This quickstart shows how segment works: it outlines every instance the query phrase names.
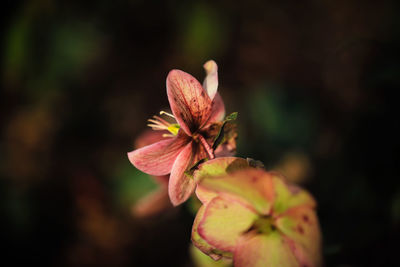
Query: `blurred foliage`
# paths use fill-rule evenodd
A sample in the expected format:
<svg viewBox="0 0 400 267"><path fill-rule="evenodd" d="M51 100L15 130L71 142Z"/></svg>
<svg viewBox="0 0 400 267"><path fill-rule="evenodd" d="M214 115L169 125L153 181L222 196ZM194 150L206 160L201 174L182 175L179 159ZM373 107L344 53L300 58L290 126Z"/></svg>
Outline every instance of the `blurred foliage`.
<svg viewBox="0 0 400 267"><path fill-rule="evenodd" d="M300 183L315 195L324 236L325 266L398 266L397 249L400 238L400 223L398 165L399 133L396 96L400 83L400 59L398 55L400 36L399 4L395 0L375 1L250 1L237 3L230 1L70 1L34 0L10 2L9 8L2 9L3 29L1 66L0 119L0 207L4 262L12 260L16 264L20 261L56 266L106 265L112 266L194 266L189 250L189 237L196 201L150 218L135 218L130 211L133 204L156 186L153 180L130 165L125 153L133 149L136 137L144 130L147 118L168 106L165 90L165 77L170 69L180 68L203 80L202 64L211 57L219 63L220 91L228 112L239 111L238 155L263 161L267 168L280 170L292 180Z"/></svg>

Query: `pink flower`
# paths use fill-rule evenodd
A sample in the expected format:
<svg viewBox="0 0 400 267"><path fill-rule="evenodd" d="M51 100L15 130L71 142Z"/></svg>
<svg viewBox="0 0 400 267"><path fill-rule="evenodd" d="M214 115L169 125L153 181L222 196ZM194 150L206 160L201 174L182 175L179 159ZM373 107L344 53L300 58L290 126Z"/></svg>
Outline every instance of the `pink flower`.
<svg viewBox="0 0 400 267"><path fill-rule="evenodd" d="M194 190L196 183L192 178L185 174L195 163L202 159L206 158L213 159L215 156L215 152L212 147L212 141L215 136L216 132L214 124L222 121L225 115L225 108L222 100L219 94L217 94L218 80L217 73L217 64L213 61L209 61L204 65L207 75L202 86L192 75L179 70L173 70L168 74L166 82L168 98L173 115L163 112L160 114L166 114L174 118L177 122L177 124L170 123L156 115L149 125L156 130L166 130L170 132L166 139L128 153L129 160L135 167L144 172L156 176L162 176L170 173L170 177L168 185L168 194L173 205L178 205L187 200ZM221 153L227 153L221 145Z"/></svg>
<svg viewBox="0 0 400 267"><path fill-rule="evenodd" d="M248 167L246 160L232 157L226 157L207 161L195 173L195 179L199 180L196 193L203 205L199 210L194 221L192 232L192 240L195 246L213 258L218 259L222 257L233 258L234 267L254 267L303 266L316 267L321 265L321 238L318 220L315 211L316 204L312 196L305 191L289 183L282 177L274 173Z"/></svg>

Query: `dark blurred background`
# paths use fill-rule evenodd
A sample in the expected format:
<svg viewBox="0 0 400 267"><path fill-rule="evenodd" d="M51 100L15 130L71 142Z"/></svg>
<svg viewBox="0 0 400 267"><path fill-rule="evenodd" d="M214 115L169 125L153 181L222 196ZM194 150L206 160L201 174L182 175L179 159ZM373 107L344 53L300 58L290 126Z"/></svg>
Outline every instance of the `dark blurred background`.
<svg viewBox="0 0 400 267"><path fill-rule="evenodd" d="M398 100L395 96L400 84L400 22L398 1L311 0L301 1L198 1L39 1L9 1L1 8L2 32L0 115L0 229L2 263L32 262L45 266L194 266L189 254L190 232L193 216L187 205L145 219L133 217L131 210L136 201L157 186L152 179L135 169L128 161L126 153L134 148L135 139L146 127L146 119L168 107L165 89L165 78L170 69L179 68L192 74L201 81L204 77L203 62L213 58L219 65L220 91L229 112L239 111L238 155L262 160L269 169L277 169L312 192L319 204L318 211L324 238L324 255L326 266L399 266L400 216L399 157L394 156L399 149Z"/></svg>

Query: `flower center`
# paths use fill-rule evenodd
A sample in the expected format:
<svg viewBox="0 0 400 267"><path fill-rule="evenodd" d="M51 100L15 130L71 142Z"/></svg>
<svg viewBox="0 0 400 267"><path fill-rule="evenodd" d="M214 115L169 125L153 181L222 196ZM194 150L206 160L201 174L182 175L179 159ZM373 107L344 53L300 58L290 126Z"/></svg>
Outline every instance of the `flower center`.
<svg viewBox="0 0 400 267"><path fill-rule="evenodd" d="M146 125L150 127L154 130L165 130L169 132L171 133L169 134L163 134L163 137L173 137L177 135L179 131L180 127L179 124L175 123L171 123L156 115L152 117L154 118L148 120L150 123ZM168 116L173 118L175 121L175 117L171 114L164 111L160 111L160 115L164 114Z"/></svg>
<svg viewBox="0 0 400 267"><path fill-rule="evenodd" d="M257 218L251 227L248 231L250 231L254 230L261 234L265 234L267 235L276 230L276 227L275 227L273 218L270 216L265 216Z"/></svg>

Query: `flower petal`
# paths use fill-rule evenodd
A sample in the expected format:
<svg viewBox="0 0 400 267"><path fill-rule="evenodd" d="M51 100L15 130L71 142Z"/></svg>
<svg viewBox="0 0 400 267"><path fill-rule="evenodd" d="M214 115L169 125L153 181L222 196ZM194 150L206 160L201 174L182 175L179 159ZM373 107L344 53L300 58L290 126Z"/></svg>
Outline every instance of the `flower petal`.
<svg viewBox="0 0 400 267"><path fill-rule="evenodd" d="M210 123L219 122L223 120L225 116L225 106L223 101L222 98L219 93L217 93L214 98L212 102L212 107L211 114L209 118L208 123Z"/></svg>
<svg viewBox="0 0 400 267"><path fill-rule="evenodd" d="M167 94L171 109L178 123L185 132L189 135L193 133L206 123L211 115L212 101L198 81L194 77L189 74L179 70L173 70L168 73L166 84L167 84Z"/></svg>
<svg viewBox="0 0 400 267"><path fill-rule="evenodd" d="M183 148L189 141L184 135L179 135L176 137L163 140L148 146L146 146L128 153L128 157L131 163L137 168L142 171L151 175L159 176L167 174L171 172L171 169L175 160Z"/></svg>
<svg viewBox="0 0 400 267"><path fill-rule="evenodd" d="M226 256L231 257L232 255L228 252L223 252L219 250L218 250L213 246L211 245L199 235L198 230L198 226L199 224L203 219L206 208L206 206L202 205L204 206L201 206L196 215L192 228L192 233L191 238L194 245L200 250L204 253L208 255L215 260L219 260L222 256Z"/></svg>
<svg viewBox="0 0 400 267"><path fill-rule="evenodd" d="M206 162L200 165L194 173L194 178L197 183L203 179L207 177L214 176L221 176L226 175L235 171L240 170L245 168L249 168L248 162L244 158L230 157L223 157L221 158L217 158ZM201 186L198 186L196 190L196 194L200 201L204 204L208 203L211 199L218 195L217 193Z"/></svg>
<svg viewBox="0 0 400 267"><path fill-rule="evenodd" d="M142 132L135 140L135 149L150 145L162 140L166 140L168 138L163 137L164 134L168 134L170 132L166 131L155 131L149 128Z"/></svg>
<svg viewBox="0 0 400 267"><path fill-rule="evenodd" d="M138 217L149 217L157 214L163 211L172 206L168 198L168 192L166 187L161 187L147 195L138 201L134 206L132 210L134 215Z"/></svg>
<svg viewBox="0 0 400 267"><path fill-rule="evenodd" d="M253 232L243 235L238 241L234 254L233 261L235 267L280 267L284 266L287 267L296 267L300 266L293 254L288 243L285 240L276 230L267 235L261 234L256 234Z"/></svg>
<svg viewBox="0 0 400 267"><path fill-rule="evenodd" d="M170 176L169 184L168 189L170 199L173 205L176 206L182 203L188 199L193 192L196 184L193 178L186 176L185 172L191 164L193 156L193 145L191 141L190 143L185 146L174 162Z"/></svg>
<svg viewBox="0 0 400 267"><path fill-rule="evenodd" d="M204 78L203 86L210 98L213 99L217 92L218 86L218 67L215 61L213 60L208 60L203 66L205 70L207 75L205 79Z"/></svg>
<svg viewBox="0 0 400 267"><path fill-rule="evenodd" d="M257 169L249 168L247 169L235 172L228 176L216 177L208 177L199 182L199 186L206 190L217 193L224 196L226 198L239 198L255 209L261 214L266 215L270 214L275 196L272 180L272 176L270 173Z"/></svg>
<svg viewBox="0 0 400 267"><path fill-rule="evenodd" d="M210 256L202 252L202 251L192 244L190 247L190 255L195 267L232 267L232 260L233 259L224 257L225 258L219 258L222 256L216 257Z"/></svg>
<svg viewBox="0 0 400 267"><path fill-rule="evenodd" d="M169 179L169 175L164 175L162 176L150 176L161 186L167 188L168 186Z"/></svg>
<svg viewBox="0 0 400 267"><path fill-rule="evenodd" d="M273 178L272 176L276 196L274 204L274 212L279 214L293 207L306 205L312 208L316 206L316 203L312 196L306 191L295 185L290 183L282 176L278 174L273 173Z"/></svg>
<svg viewBox="0 0 400 267"><path fill-rule="evenodd" d="M206 207L203 218L198 226L198 234L207 241L207 243L223 251L233 252L236 245L237 240L241 234L249 229L258 216L255 212L238 202L230 200L226 200L221 197L216 197L210 201Z"/></svg>
<svg viewBox="0 0 400 267"><path fill-rule="evenodd" d="M320 266L322 261L321 256L321 235L317 216L316 215L315 210L308 206L301 206L297 207L294 207L288 210L276 220L276 227L287 237L289 241L292 241L291 246L294 253L299 262L307 266Z"/></svg>
<svg viewBox="0 0 400 267"><path fill-rule="evenodd" d="M233 173L240 170L250 168L248 164L247 160L237 157L223 157L221 158L216 158L202 163L194 173L195 179L198 182L204 178L212 176L222 176Z"/></svg>

